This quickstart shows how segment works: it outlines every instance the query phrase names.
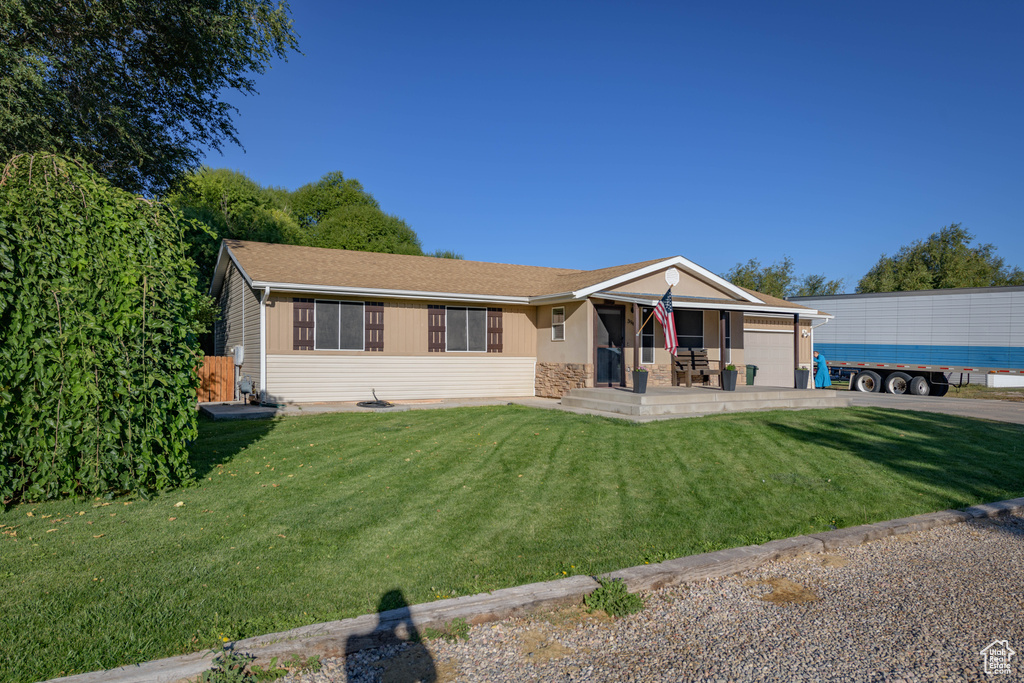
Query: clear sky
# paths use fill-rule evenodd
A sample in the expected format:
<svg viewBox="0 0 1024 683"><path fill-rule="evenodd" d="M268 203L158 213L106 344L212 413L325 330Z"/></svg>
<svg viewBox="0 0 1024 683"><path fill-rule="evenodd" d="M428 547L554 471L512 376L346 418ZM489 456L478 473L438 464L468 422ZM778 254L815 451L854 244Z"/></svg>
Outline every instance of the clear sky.
<svg viewBox="0 0 1024 683"><path fill-rule="evenodd" d="M257 78L258 96L231 96L243 150L231 146L206 158L209 166L239 169L261 184L295 188L335 169L359 180L387 212L404 218L418 234L426 250L453 249L474 260L589 269L680 254L719 274L752 257L768 264L790 254L798 274L819 273L846 280L848 292L879 257L958 221L1013 265L1024 266L1024 2L761 2L422 2L291 0L301 51Z"/></svg>

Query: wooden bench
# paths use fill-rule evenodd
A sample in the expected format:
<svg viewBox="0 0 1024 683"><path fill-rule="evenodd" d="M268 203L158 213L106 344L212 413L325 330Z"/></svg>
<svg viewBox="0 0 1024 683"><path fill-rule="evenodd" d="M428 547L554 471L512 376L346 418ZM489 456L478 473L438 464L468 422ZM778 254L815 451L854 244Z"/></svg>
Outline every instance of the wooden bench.
<svg viewBox="0 0 1024 683"><path fill-rule="evenodd" d="M685 387L692 387L693 376L699 376L702 384L709 384L711 375L718 375L719 371L711 369L706 349L679 349L677 354L673 358L677 386L682 386L685 381Z"/></svg>

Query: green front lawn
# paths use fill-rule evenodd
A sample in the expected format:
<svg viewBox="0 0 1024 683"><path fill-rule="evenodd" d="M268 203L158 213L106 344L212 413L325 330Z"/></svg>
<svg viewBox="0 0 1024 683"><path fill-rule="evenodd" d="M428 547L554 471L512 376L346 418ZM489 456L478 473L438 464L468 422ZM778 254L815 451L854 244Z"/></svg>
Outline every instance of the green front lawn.
<svg viewBox="0 0 1024 683"><path fill-rule="evenodd" d="M0 612L0 681L28 682L209 648L220 642L386 609L380 597L398 588L411 604L577 574L591 574L710 550L1024 495L1024 427L924 413L859 409L742 414L641 424L557 412L504 406L380 414L332 414L259 422L203 423L194 449L197 484L150 500L70 501L18 506L0 513Z"/></svg>

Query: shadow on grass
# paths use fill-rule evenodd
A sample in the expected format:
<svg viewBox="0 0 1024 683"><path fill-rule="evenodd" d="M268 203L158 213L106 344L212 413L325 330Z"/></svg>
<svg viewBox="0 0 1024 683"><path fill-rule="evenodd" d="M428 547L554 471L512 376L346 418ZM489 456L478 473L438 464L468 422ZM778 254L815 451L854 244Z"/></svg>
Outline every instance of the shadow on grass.
<svg viewBox="0 0 1024 683"><path fill-rule="evenodd" d="M1024 428L1018 425L977 420L933 413L867 408L858 411L856 419L845 419L840 415L816 422L814 430L780 422L772 425L775 430L789 437L824 448L842 451L869 462L881 465L924 488L942 489L945 504L951 507L963 507L1021 494L1024 490L1024 449Z"/></svg>
<svg viewBox="0 0 1024 683"><path fill-rule="evenodd" d="M370 665L381 670L381 679L385 681L435 683L437 679L437 671L432 655L421 641L421 635L414 624L408 604L401 589L394 589L384 594L378 603L378 623L372 632L365 634L356 634L349 637L346 643L346 671L349 681L358 678L359 663L352 658L357 652L370 648L409 644L404 648Z"/></svg>
<svg viewBox="0 0 1024 683"><path fill-rule="evenodd" d="M196 479L203 478L216 469L217 465L225 463L253 444L261 440L279 424L280 420L276 419L244 420L227 420L215 421L208 417L200 416L198 420L198 438L189 446L190 460Z"/></svg>

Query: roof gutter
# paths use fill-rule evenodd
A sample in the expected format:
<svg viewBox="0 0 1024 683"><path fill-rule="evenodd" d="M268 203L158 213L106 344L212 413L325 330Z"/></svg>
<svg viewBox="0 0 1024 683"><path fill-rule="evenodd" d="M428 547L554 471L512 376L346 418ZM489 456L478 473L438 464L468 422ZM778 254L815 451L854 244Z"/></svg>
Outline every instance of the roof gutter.
<svg viewBox="0 0 1024 683"><path fill-rule="evenodd" d="M764 314L783 314L789 316L796 314L806 318L831 320L833 316L820 313L812 309L775 307L764 305L754 307L745 305L741 302L724 302L720 303L707 301L692 302L673 298L672 307L676 309L717 310L742 311L751 315ZM613 293L599 293L592 295L599 298L630 303L635 303L645 306L655 306L661 297L653 295L649 298Z"/></svg>
<svg viewBox="0 0 1024 683"><path fill-rule="evenodd" d="M471 303L502 303L527 305L531 303L530 297L521 297L440 292L432 292L355 287L345 287L321 285L313 285L260 281L255 281L251 284L256 288L266 287L272 288L275 293L296 294L327 294L351 296L376 296L387 298L418 300L434 300L455 301Z"/></svg>

